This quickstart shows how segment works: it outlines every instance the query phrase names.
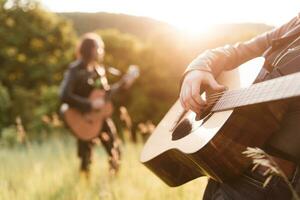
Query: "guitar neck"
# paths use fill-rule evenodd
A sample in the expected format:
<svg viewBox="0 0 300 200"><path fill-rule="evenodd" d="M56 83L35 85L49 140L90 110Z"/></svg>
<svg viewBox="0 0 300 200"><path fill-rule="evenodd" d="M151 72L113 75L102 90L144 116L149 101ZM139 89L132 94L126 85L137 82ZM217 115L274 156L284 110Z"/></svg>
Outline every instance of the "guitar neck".
<svg viewBox="0 0 300 200"><path fill-rule="evenodd" d="M226 91L213 107L211 111L213 112L229 110L235 108L250 105L267 102L279 100L300 96L300 73L293 74L274 79L254 84L248 88L244 88L236 90Z"/></svg>
<svg viewBox="0 0 300 200"><path fill-rule="evenodd" d="M112 98L112 96L113 96L120 91L122 87L125 83L123 79L122 79L116 83L112 84L109 91L108 96L108 98Z"/></svg>

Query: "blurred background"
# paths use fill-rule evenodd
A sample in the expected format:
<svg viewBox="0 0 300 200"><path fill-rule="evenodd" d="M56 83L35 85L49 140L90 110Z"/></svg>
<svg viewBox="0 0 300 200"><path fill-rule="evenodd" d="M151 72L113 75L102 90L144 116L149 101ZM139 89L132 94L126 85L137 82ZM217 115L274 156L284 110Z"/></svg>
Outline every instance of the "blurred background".
<svg viewBox="0 0 300 200"><path fill-rule="evenodd" d="M198 1L187 0L183 1L93 0L0 0L0 162L0 199L172 199L200 199L206 179L200 180L176 189L168 188L138 162L139 153L144 141L178 96L180 79L186 67L193 58L206 49L245 40L286 22L300 12L300 2L296 0L276 1L239 1L235 0L221 1ZM93 167L94 175L88 184L80 183L77 171L78 161L76 157L75 140L65 128L58 114L60 104L58 96L59 86L65 70L75 58L74 48L79 37L86 32L96 32L104 39L106 55L104 62L105 66L112 66L125 73L130 64L140 65L140 77L129 91L118 96L115 101L114 120L124 144L125 154L121 174L114 179L107 175L106 158L102 149L97 147ZM119 78L109 74L110 83L116 82Z"/></svg>

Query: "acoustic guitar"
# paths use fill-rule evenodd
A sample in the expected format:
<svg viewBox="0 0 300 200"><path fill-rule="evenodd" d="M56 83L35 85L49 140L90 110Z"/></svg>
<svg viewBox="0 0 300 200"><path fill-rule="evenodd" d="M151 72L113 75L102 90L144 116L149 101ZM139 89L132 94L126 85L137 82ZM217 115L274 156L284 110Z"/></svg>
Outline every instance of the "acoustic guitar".
<svg viewBox="0 0 300 200"><path fill-rule="evenodd" d="M113 106L111 102L111 98L125 85L130 86L133 82L139 75L139 68L135 65L131 65L128 69L127 73L123 77L118 83L113 85L115 87L111 87L106 84L104 89L94 89L89 96L89 100L102 99L105 101L105 105L99 110L92 110L91 112L83 113L76 109L77 108L70 107L66 104L61 105L61 111L65 122L71 130L72 133L78 138L85 141L89 141L93 139L98 136L101 129L104 121L112 115L113 111ZM102 72L98 72L103 82ZM108 82L105 78L104 82Z"/></svg>
<svg viewBox="0 0 300 200"><path fill-rule="evenodd" d="M178 186L196 178L203 176L207 176L217 181L222 182L235 177L239 175L249 168L252 162L249 158L245 157L242 153L248 147L262 147L274 132L279 129L282 118L287 109L288 99L300 96L300 73L295 73L265 81L252 84L258 75L260 67L264 60L262 57L248 62L238 69L234 71L222 74L219 81L230 89L222 93L206 94L206 99L209 105L204 116L198 116L192 111L185 112L178 100L171 108L159 124L144 146L140 159L143 164L170 186ZM242 86L237 75L239 70L243 71L250 68L253 73L246 73L245 78L249 81Z"/></svg>

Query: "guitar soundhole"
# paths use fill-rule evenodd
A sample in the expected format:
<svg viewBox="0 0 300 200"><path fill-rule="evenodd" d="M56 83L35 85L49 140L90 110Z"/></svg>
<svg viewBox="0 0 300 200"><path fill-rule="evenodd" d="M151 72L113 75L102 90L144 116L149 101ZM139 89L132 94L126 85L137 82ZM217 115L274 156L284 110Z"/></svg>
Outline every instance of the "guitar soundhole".
<svg viewBox="0 0 300 200"><path fill-rule="evenodd" d="M177 126L175 129L172 134L172 140L175 141L173 140L178 140L186 136L190 133L192 129L192 125L189 120L185 119L186 120L181 121Z"/></svg>

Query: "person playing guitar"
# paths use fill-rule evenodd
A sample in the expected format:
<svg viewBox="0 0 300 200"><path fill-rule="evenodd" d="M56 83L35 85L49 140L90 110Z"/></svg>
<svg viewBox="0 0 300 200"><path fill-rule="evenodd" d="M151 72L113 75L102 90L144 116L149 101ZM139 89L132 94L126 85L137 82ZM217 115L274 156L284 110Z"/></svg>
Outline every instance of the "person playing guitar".
<svg viewBox="0 0 300 200"><path fill-rule="evenodd" d="M279 62L284 62L281 58L286 55L288 51L296 50L300 45L299 41L300 37L300 14L284 25L256 37L251 40L206 51L193 60L185 72L181 87L180 96L180 101L185 110L191 110L200 115L206 108L206 101L199 95L201 91L211 88L216 91L221 91L226 88L217 82L216 78L222 71L236 68L244 62L259 56L264 56L266 59L265 68L271 72ZM264 175L269 168L261 166L254 170L248 170L243 174L235 179L220 183L210 179L206 188L203 200L236 200L253 199L257 200L270 199L276 200L291 199L291 193L281 177L275 177L267 187L263 187ZM275 133L264 147L265 151L270 154L275 161L284 172L298 192L300 192L300 174L297 166L300 159L300 144L299 139L300 121L300 105L299 98L290 101L286 112L280 126L279 131ZM292 43L294 48L289 47ZM293 58L299 55L294 54ZM300 63L298 63L298 68L300 67Z"/></svg>
<svg viewBox="0 0 300 200"><path fill-rule="evenodd" d="M93 138L99 138L105 149L109 157L110 172L115 173L119 170L121 152L120 149L120 144L114 124L110 117L112 113L112 106L110 102L106 102L105 94L109 93L111 88L121 87L128 87L131 82L129 80L123 84L117 83L111 86L108 83L105 74L105 68L99 65L103 61L104 55L104 42L99 35L92 33L88 33L82 37L77 48L77 60L70 64L70 65L64 76L61 86L60 97L62 102L67 104L70 109L68 112L63 111L62 115L67 125L71 130L73 134L77 137L77 147L78 155L81 161L80 170L88 178L92 156ZM88 135L89 128L93 126L92 119L85 121L85 117L90 113L95 113L98 112L102 115L101 127L100 124L100 117L96 129L96 135L92 136ZM94 98L89 98L97 87L102 89L95 92L101 95L99 95ZM80 125L86 123L85 127ZM84 137L86 133L89 137ZM81 118L81 121L75 122ZM76 132L79 130L80 134Z"/></svg>

